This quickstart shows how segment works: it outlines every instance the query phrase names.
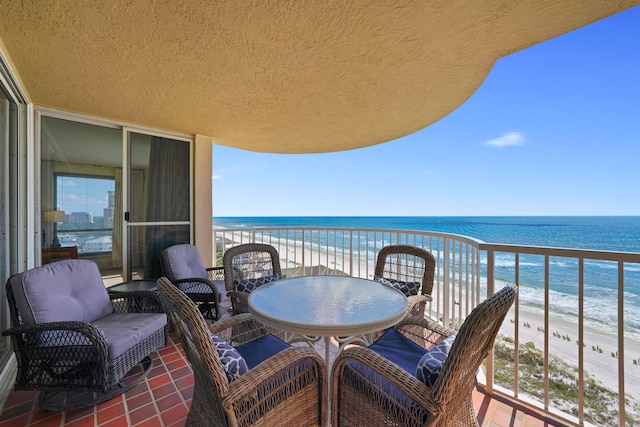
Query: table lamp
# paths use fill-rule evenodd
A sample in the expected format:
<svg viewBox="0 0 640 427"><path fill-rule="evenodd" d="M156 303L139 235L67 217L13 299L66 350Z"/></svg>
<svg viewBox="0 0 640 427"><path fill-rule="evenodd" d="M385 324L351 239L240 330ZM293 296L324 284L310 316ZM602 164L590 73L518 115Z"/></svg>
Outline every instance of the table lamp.
<svg viewBox="0 0 640 427"><path fill-rule="evenodd" d="M65 211L45 211L43 215L44 222L53 223L53 238L51 243L51 247L60 247L61 245L57 235L57 226L59 222L64 222L65 218Z"/></svg>

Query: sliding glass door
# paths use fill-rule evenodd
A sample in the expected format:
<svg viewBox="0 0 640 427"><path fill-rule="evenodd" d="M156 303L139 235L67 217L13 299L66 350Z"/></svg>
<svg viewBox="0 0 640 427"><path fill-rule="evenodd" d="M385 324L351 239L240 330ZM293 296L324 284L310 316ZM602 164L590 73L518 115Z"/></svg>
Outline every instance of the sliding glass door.
<svg viewBox="0 0 640 427"><path fill-rule="evenodd" d="M80 258L94 260L98 265L107 286L124 280L159 277L160 273L158 259L159 251L172 244L190 242L190 142L175 140L100 123L84 123L57 117L41 116L41 224L42 264L68 258Z"/></svg>
<svg viewBox="0 0 640 427"><path fill-rule="evenodd" d="M128 174L127 178L128 195L123 217L126 225L126 234L129 271L132 278L156 279L162 275L159 260L160 252L171 245L191 242L191 229L190 142L130 131L126 133L129 149Z"/></svg>
<svg viewBox="0 0 640 427"><path fill-rule="evenodd" d="M40 121L41 135L41 166L40 170L41 198L41 262L44 264L67 258L81 258L96 261L104 277L116 282L122 278L122 265L112 251L112 244L115 237L113 227L113 211L116 177L123 168L122 128L73 121L55 117L42 116Z"/></svg>

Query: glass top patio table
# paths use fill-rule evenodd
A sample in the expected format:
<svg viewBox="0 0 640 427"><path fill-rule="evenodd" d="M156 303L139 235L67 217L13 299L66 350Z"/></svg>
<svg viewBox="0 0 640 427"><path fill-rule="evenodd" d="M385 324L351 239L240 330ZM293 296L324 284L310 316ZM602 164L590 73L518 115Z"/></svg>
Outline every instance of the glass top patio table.
<svg viewBox="0 0 640 427"><path fill-rule="evenodd" d="M393 288L371 280L342 276L306 276L275 281L262 286L250 293L248 301L249 311L259 322L273 328L305 336L319 336L326 337L325 359L328 363L330 337L358 336L373 333L393 326L403 319L406 313L407 299L405 295Z"/></svg>
<svg viewBox="0 0 640 427"><path fill-rule="evenodd" d="M132 280L123 282L112 286L106 289L110 292L124 292L147 291L153 291L157 290L157 285L156 280L142 279L137 280Z"/></svg>

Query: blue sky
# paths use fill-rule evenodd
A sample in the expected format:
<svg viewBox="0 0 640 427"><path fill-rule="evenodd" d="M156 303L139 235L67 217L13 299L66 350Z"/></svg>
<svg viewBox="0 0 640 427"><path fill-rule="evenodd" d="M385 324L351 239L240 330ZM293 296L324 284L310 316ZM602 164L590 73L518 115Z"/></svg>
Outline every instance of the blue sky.
<svg viewBox="0 0 640 427"><path fill-rule="evenodd" d="M459 108L435 124L408 136L372 147L336 153L297 155L256 153L215 145L213 157L213 216L367 216L586 215L640 215L640 6L498 60L482 86Z"/></svg>
<svg viewBox="0 0 640 427"><path fill-rule="evenodd" d="M112 179L91 179L80 177L58 176L57 183L58 194L57 195L58 204L57 208L67 213L78 212L90 212L95 216L102 217L104 213L103 209L108 207L108 190L115 191L115 181Z"/></svg>

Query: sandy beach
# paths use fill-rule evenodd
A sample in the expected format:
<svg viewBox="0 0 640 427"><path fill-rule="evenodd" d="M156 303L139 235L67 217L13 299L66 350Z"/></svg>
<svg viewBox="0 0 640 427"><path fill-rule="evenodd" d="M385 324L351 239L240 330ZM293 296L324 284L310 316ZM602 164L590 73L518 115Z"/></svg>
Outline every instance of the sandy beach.
<svg viewBox="0 0 640 427"><path fill-rule="evenodd" d="M617 338L611 334L585 326L583 351L584 369L590 376L608 388L614 391L618 391L618 370L619 358L614 355L619 352ZM579 350L577 320L573 323L552 314L549 319L549 353L570 365L577 367ZM544 350L544 314L531 307L520 305L519 310L519 343L533 342L536 348ZM640 364L634 364L632 360L640 358L640 343L636 341L626 340L624 347L624 386L625 394L632 397L640 396ZM501 334L507 337L514 337L515 325L515 310L512 309L503 323Z"/></svg>

